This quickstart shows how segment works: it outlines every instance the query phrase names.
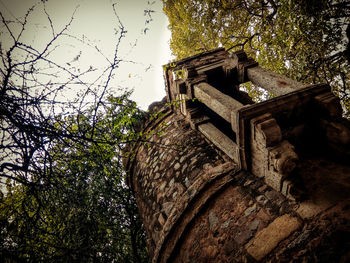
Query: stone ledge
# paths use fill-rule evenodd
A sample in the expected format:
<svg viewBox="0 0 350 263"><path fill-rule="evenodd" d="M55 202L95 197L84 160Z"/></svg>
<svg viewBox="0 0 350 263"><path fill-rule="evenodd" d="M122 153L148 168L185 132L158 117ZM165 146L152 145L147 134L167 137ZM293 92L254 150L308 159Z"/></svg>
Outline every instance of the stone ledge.
<svg viewBox="0 0 350 263"><path fill-rule="evenodd" d="M293 232L298 229L302 225L299 219L288 214L283 215L277 218L265 228L260 231L245 247L248 253L258 261L263 258L277 246L279 242L286 238Z"/></svg>
<svg viewBox="0 0 350 263"><path fill-rule="evenodd" d="M301 203L300 204L296 210L296 211L303 219L307 219L312 217L326 210L332 206L333 205L330 201L326 199L327 200L317 200L317 202L316 202L313 200L307 200Z"/></svg>

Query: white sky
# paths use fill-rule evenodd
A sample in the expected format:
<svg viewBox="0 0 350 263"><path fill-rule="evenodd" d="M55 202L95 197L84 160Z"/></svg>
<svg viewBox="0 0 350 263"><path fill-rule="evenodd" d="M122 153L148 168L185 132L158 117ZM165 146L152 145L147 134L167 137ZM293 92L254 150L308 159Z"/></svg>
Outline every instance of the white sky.
<svg viewBox="0 0 350 263"><path fill-rule="evenodd" d="M107 57L112 57L116 40L114 28L119 26L113 12L112 3L116 2L117 12L127 32L126 36L123 40L119 49L120 59L131 61L136 63L121 63L111 87L122 88L132 88L134 92L132 98L145 110L150 103L162 99L165 95L164 83L161 66L167 63L172 59L169 46L170 33L167 28L168 21L162 10L161 0L58 0L49 0L46 5L57 34L69 20L74 10L78 6L72 25L69 29L69 33L80 38L86 38L93 46L97 45ZM73 60L81 51L80 59L70 64L82 70L92 66L98 68L101 63L105 63L102 56L96 54L95 50L77 42L64 40L60 43L60 48L52 54L52 60L65 65ZM51 35L50 26L42 8L36 8L32 15L23 39L28 43L39 49L44 47ZM32 6L38 0L0 0L0 10L7 18L23 16L28 8ZM143 14L148 8L155 11L152 15L153 21L146 24L148 17ZM145 28L149 28L145 33ZM5 39L1 39L2 44Z"/></svg>

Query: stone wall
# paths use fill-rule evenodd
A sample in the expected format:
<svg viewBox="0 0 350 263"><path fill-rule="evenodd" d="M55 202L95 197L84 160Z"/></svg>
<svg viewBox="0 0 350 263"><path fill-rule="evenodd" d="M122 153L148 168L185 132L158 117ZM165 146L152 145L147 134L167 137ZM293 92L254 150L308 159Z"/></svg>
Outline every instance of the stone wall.
<svg viewBox="0 0 350 263"><path fill-rule="evenodd" d="M305 86L271 73L271 77L280 78L266 84L273 90L282 78L287 93L265 102L253 105L236 86L249 75L258 82L267 83L259 74L264 71L250 60L232 64L232 58L225 60L228 55L224 50L220 49L183 60L167 68L166 75L169 102L180 99L179 103L170 103L170 107L158 108L161 116L148 120L143 126L143 132L152 136L134 145L125 164L128 174L128 182L134 193L147 234L149 251L153 262L350 262L350 123L342 118L339 102L331 93L326 85ZM205 99L198 102L188 101L197 93ZM202 107L203 102L220 115L211 114L208 108ZM231 123L232 131L227 131L225 122ZM229 91L229 81L233 81L234 91ZM182 78L177 79L175 72L181 70Z"/></svg>
<svg viewBox="0 0 350 263"><path fill-rule="evenodd" d="M192 223L168 262L301 262L348 262L350 258L350 220L350 212L349 201L344 201L327 208L314 204L305 206L287 199L282 195L268 186L261 180L246 173L242 172L233 176L231 183L212 200Z"/></svg>
<svg viewBox="0 0 350 263"><path fill-rule="evenodd" d="M218 176L222 176L225 172L233 170L234 167L227 157L220 153L199 134L192 130L187 122L181 116L166 112L161 122L150 123L148 128L153 130L158 123L167 124L161 134L152 136L148 143L138 145L136 156L129 171L132 175L132 185L140 213L144 223L148 238L149 248L151 255L157 254L163 248L166 237L173 229L179 219L193 198L204 188L208 182L213 180Z"/></svg>
<svg viewBox="0 0 350 263"><path fill-rule="evenodd" d="M262 179L247 172L237 170L228 157L217 149L200 134L190 128L184 117L168 112L168 116L161 121L168 124L161 135L155 135L149 144L140 145L132 167L133 187L140 213L146 229L150 253L154 262L253 262L257 261L272 262L302 262L338 262L350 260L350 256L347 252L350 247L350 169L348 165L319 158L309 158L302 163L304 178L310 180L304 182L309 193L315 198L311 200L297 201L290 200L266 184ZM149 125L149 129L156 127Z"/></svg>

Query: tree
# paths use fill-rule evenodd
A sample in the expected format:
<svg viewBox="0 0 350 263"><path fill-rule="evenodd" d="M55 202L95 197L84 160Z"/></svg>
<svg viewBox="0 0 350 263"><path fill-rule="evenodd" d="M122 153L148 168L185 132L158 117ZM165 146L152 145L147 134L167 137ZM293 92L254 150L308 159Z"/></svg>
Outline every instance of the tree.
<svg viewBox="0 0 350 263"><path fill-rule="evenodd" d="M147 251L145 245L145 235L137 211L136 204L124 180L124 173L121 165L122 151L127 143L139 140L140 133L135 130L134 126L144 115L129 98L130 92L119 91L120 95L110 96L118 91L112 88L115 71L124 60L119 56L119 48L127 32L119 18L115 4L112 9L116 18L115 50L112 57L105 56L99 48L89 41L69 34L68 30L74 19L74 11L69 22L60 29L55 28L46 6L48 1L41 1L30 9L22 18L9 18L0 11L1 37L10 40L0 43L0 71L2 82L0 90L0 183L6 186L6 191L1 191L0 210L0 257L7 262L147 262ZM85 43L104 58L106 63L102 68L97 69L92 65L88 65L84 68L77 68L73 62L79 59L80 53L72 60L58 62L53 59L53 55L61 46L63 40L76 41L80 45ZM33 13L39 10L45 13L51 38L45 45L37 47L24 40L23 36ZM74 94L67 95L68 90L79 90Z"/></svg>
<svg viewBox="0 0 350 263"><path fill-rule="evenodd" d="M95 124L96 128L92 142L80 143L81 142L59 143L50 149L50 153L53 163L50 181L45 183L45 188L36 188L24 185L14 185L8 184L8 193L1 201L0 217L2 238L0 248L1 257L11 263L13 258L17 261L42 262L147 262L148 257L142 225L137 213L136 204L131 192L125 184L121 159L120 144L106 144L105 141L119 141L129 136L126 131L130 133L135 119L139 118L141 113L134 104L125 97L109 98L111 104L105 110L105 114L99 114ZM82 115L79 119L81 125L90 126L91 120ZM75 118L69 117L65 121L75 123Z"/></svg>
<svg viewBox="0 0 350 263"><path fill-rule="evenodd" d="M173 54L179 59L203 51L222 46L229 50L237 51L242 49L250 56L254 58L264 67L292 78L307 83L328 83L340 98L346 108L350 109L349 98L349 62L348 57L349 51L347 47L349 42L345 35L349 24L350 2L345 0L332 1L274 0L230 1L226 0L216 1L207 0L203 1L171 0L164 0L164 10L169 19L169 28L172 32L171 47Z"/></svg>
<svg viewBox="0 0 350 263"><path fill-rule="evenodd" d="M96 69L93 65L88 65L84 68L77 68L66 61L59 63L52 60L53 55L60 46L60 41L78 41L78 43L89 43L69 34L68 30L74 18L74 12L69 22L60 30L55 29L49 14L46 9L46 1L42 1L28 10L22 19L8 20L0 11L0 16L3 32L1 32L3 38L8 37L9 41L3 42L0 52L1 60L0 71L2 82L0 93L0 113L1 131L0 148L1 152L0 161L0 176L10 179L25 185L36 184L41 184L40 180L50 174L50 154L49 150L52 144L65 141L82 142L93 141L96 119L103 104L108 103L107 99L108 95L112 90L110 84L113 80L115 71L123 61L118 54L119 46L125 36L126 31L116 12L115 5L113 7L117 22L114 53L112 58L105 57L106 64L100 69ZM45 12L52 35L48 43L40 48L35 48L32 44L21 41L31 15L40 8ZM80 125L80 118L92 104L92 111L91 126ZM76 128L72 122L61 121L65 115L76 115ZM35 181L31 174L40 171L40 178ZM97 46L92 46L93 50L104 56ZM69 92L76 89L78 92ZM43 159L46 163L42 163Z"/></svg>

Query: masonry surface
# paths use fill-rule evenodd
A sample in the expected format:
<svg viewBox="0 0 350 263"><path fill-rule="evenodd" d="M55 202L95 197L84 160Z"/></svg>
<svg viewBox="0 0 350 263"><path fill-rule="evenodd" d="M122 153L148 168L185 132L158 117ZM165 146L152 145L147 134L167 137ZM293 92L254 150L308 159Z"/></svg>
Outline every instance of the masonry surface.
<svg viewBox="0 0 350 263"><path fill-rule="evenodd" d="M154 107L153 112L161 112L158 118L149 119L143 126L144 134L153 134L146 143L136 143L130 149L134 153L125 163L128 172L129 184L133 190L148 238L148 249L153 262L350 262L350 183L349 148L350 140L349 123L341 117L338 102L329 92L327 87L310 87L284 79L286 90L274 99L260 104L254 104L245 93L237 89L238 84L261 72L271 79L277 75L269 75L252 61L243 60L253 71L242 70L242 55L238 53L235 58L236 64L225 50L219 49L180 61L167 67L166 74L168 102L181 98L179 103ZM195 101L196 94L208 93L208 100ZM174 73L180 69L185 76L177 80ZM237 87L231 92L226 90L229 81ZM272 79L267 86L278 81Z"/></svg>

